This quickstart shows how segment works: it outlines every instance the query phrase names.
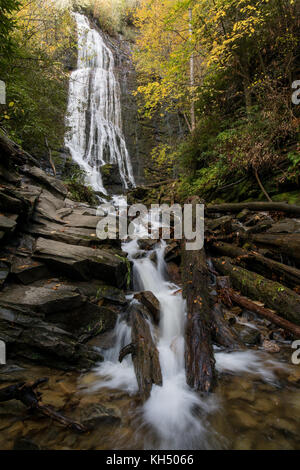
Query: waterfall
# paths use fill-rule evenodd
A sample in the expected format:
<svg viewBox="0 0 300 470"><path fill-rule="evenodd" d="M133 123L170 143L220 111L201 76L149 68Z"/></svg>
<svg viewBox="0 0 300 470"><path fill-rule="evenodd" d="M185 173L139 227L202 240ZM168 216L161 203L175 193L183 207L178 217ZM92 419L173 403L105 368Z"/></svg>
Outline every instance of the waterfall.
<svg viewBox="0 0 300 470"><path fill-rule="evenodd" d="M88 19L83 14L73 13L77 25L78 45L78 54L77 69L72 72L69 85L69 96L66 122L67 128L65 139L65 146L69 150L73 160L84 170L87 176L87 181L96 191L100 191L106 194L101 175L101 166L108 163L117 164L124 189L134 185L134 179L130 159L122 129L122 124L120 98L120 87L114 72L114 58L112 52L105 43L100 33L90 27Z"/></svg>

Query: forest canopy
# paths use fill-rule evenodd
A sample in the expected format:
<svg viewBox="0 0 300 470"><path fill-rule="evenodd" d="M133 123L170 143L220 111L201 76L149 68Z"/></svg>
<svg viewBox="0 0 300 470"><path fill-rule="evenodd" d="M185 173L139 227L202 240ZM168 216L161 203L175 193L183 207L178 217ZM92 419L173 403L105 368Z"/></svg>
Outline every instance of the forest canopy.
<svg viewBox="0 0 300 470"><path fill-rule="evenodd" d="M205 193L248 176L265 179L272 172L272 188L288 185L296 189L299 183L299 110L291 101L293 81L299 79L300 62L299 57L299 2L290 0L144 0L1 0L0 45L0 79L6 82L8 103L0 108L0 126L26 148L39 155L45 151L44 138L46 134L53 150L59 150L63 142L69 73L76 62L76 31L70 10L76 9L86 13L104 31L114 37L129 41L133 52L133 60L137 71L138 85L135 94L138 101L141 115L146 119L161 118L171 114L178 115L186 130L186 137L175 140L162 139L152 153L153 160L163 174L175 174L180 177L182 194Z"/></svg>

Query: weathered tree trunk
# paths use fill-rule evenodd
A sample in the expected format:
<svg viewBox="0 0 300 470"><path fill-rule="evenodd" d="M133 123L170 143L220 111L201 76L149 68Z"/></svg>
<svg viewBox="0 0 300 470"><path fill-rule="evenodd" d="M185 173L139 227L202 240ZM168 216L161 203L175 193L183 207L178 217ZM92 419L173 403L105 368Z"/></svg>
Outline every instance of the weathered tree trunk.
<svg viewBox="0 0 300 470"><path fill-rule="evenodd" d="M136 376L140 395L143 401L145 401L149 398L153 384L161 386L162 384L162 376L159 358L159 354L152 337L149 324L147 321L147 315L143 311L144 307L137 304L132 304L130 315L132 328L132 344L134 348L130 347Z"/></svg>
<svg viewBox="0 0 300 470"><path fill-rule="evenodd" d="M222 302L231 307L233 302L237 304L246 309L266 318L276 325L284 329L290 333L296 338L300 338L300 326L294 324L282 318L277 315L271 310L264 307L254 302L247 298L242 296L231 288L230 280L229 276L217 277L217 286L220 298Z"/></svg>
<svg viewBox="0 0 300 470"><path fill-rule="evenodd" d="M240 349L244 347L242 343L235 332L231 330L227 324L223 313L221 304L216 303L212 310L212 316L213 320L212 327L212 336L213 340L217 345L225 347L231 349Z"/></svg>
<svg viewBox="0 0 300 470"><path fill-rule="evenodd" d="M215 363L213 351L211 334L212 318L208 287L209 274L204 249L193 251L186 250L186 240L184 240L182 251L182 267L183 295L186 299L187 303L187 316L185 332L185 339L186 345L185 356L186 378L189 386L199 391L206 392L211 391L215 378ZM193 201L194 205L201 202L195 198Z"/></svg>
<svg viewBox="0 0 300 470"><path fill-rule="evenodd" d="M229 295L232 301L240 306L257 314L266 318L279 327L284 329L290 333L296 338L300 338L300 326L294 324L289 321L282 318L277 315L272 311L263 307L258 305L252 301L242 296L230 288Z"/></svg>
<svg viewBox="0 0 300 470"><path fill-rule="evenodd" d="M135 355L136 347L134 343L131 343L129 344L120 350L119 355L119 362L122 363L123 359L127 356L131 354L133 357L134 353Z"/></svg>
<svg viewBox="0 0 300 470"><path fill-rule="evenodd" d="M34 391L38 386L48 381L48 379L40 379L33 383L21 383L0 389L0 402L6 402L14 399L22 402L29 410L37 412L58 422L64 426L79 432L85 432L86 428L81 424L66 417L57 412L48 406L42 404L40 401L41 394Z"/></svg>
<svg viewBox="0 0 300 470"><path fill-rule="evenodd" d="M244 209L248 209L252 211L276 211L283 212L296 215L300 215L300 205L294 205L283 202L245 202L243 203L226 203L206 206L206 210L208 213L221 212L229 212L238 213Z"/></svg>
<svg viewBox="0 0 300 470"><path fill-rule="evenodd" d="M266 233L264 234L255 234L247 236L247 234L243 235L243 238L246 238L258 244L269 247L274 248L280 253L288 255L300 265L300 233L284 234L286 233L278 234Z"/></svg>
<svg viewBox="0 0 300 470"><path fill-rule="evenodd" d="M216 242L211 245L213 251L221 255L234 258L234 262L243 267L247 267L251 270L254 270L258 273L267 277L273 276L275 274L278 278L278 280L292 288L296 287L300 285L300 270L296 268L292 267L265 257L254 251L247 251L235 245L222 242Z"/></svg>
<svg viewBox="0 0 300 470"><path fill-rule="evenodd" d="M261 301L269 308L274 309L279 315L296 324L300 324L300 296L290 289L277 282L272 281L267 279L262 276L232 264L229 258L223 257L225 258L214 258L213 262L217 270L222 274L230 277L233 287L252 299Z"/></svg>

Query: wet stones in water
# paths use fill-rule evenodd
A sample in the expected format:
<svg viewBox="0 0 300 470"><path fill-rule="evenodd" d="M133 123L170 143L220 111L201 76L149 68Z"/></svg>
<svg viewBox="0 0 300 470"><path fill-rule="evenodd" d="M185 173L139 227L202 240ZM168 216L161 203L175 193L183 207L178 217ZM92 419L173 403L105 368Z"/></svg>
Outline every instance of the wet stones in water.
<svg viewBox="0 0 300 470"><path fill-rule="evenodd" d="M235 323L234 328L242 342L245 344L252 345L256 345L260 343L261 339L261 333L258 329L249 327L244 325L240 323Z"/></svg>
<svg viewBox="0 0 300 470"><path fill-rule="evenodd" d="M121 414L119 410L108 408L102 405L92 403L94 404L87 405L81 412L81 423L89 430L93 429L100 425L105 424L115 425L120 424L121 420Z"/></svg>

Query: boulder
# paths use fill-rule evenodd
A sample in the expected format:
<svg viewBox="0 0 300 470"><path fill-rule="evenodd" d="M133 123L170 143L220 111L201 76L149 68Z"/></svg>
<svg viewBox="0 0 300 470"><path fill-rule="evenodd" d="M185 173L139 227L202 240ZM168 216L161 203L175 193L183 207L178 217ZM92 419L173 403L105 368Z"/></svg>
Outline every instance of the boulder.
<svg viewBox="0 0 300 470"><path fill-rule="evenodd" d="M127 300L125 296L124 291L120 289L106 284L100 281L94 280L88 282L77 282L76 285L77 289L85 296L91 299L95 299L97 302L103 300L107 301L114 304L123 305L121 306L127 305Z"/></svg>
<svg viewBox="0 0 300 470"><path fill-rule="evenodd" d="M258 329L247 326L240 323L235 323L233 327L242 342L247 345L256 345L260 343L261 339L261 333Z"/></svg>
<svg viewBox="0 0 300 470"><path fill-rule="evenodd" d="M140 249L143 250L152 250L158 242L158 240L148 239L139 239L137 242Z"/></svg>
<svg viewBox="0 0 300 470"><path fill-rule="evenodd" d="M0 191L0 210L4 212L5 211L20 214L20 213L25 211L27 212L28 207L27 209L25 202L21 200L14 196L12 191L8 191L6 187L2 188L1 186Z"/></svg>
<svg viewBox="0 0 300 470"><path fill-rule="evenodd" d="M181 272L180 268L176 263L172 262L168 262L166 267L169 279L174 283L178 285L181 285Z"/></svg>
<svg viewBox="0 0 300 470"><path fill-rule="evenodd" d="M130 273L130 266L127 260L122 255L112 251L101 249L94 249L86 247L71 245L43 238L38 238L34 253L34 257L45 262L50 267L72 278L80 280L88 280L92 278L102 280L114 286L119 287L125 286L129 279Z"/></svg>
<svg viewBox="0 0 300 470"><path fill-rule="evenodd" d="M105 424L119 424L121 420L121 416L119 411L114 409L108 408L96 403L92 403L87 405L82 409L81 413L81 417L80 421L89 431L100 425Z"/></svg>
<svg viewBox="0 0 300 470"><path fill-rule="evenodd" d="M176 241L170 241L167 245L165 249L164 256L166 262L168 263L171 261L176 262L174 263L180 264L181 256L180 250L180 246L178 242Z"/></svg>
<svg viewBox="0 0 300 470"><path fill-rule="evenodd" d="M47 318L48 321L54 324L58 327L70 333L81 343L114 328L117 320L117 313L114 311L106 307L100 307L87 301L85 304L78 308L67 310L69 311L58 311Z"/></svg>

